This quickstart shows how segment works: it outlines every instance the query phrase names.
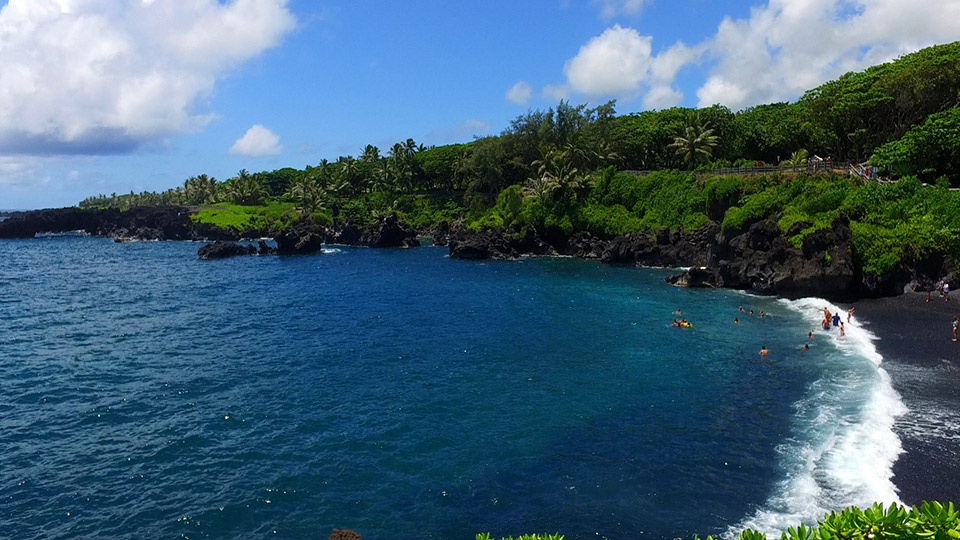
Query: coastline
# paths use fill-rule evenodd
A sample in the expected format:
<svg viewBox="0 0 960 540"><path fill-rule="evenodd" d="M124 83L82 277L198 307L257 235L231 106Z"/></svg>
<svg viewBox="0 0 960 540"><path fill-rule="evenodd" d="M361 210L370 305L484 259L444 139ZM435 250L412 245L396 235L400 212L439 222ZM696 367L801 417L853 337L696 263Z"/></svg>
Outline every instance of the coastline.
<svg viewBox="0 0 960 540"><path fill-rule="evenodd" d="M908 410L894 425L894 431L900 437L903 451L893 466L893 482L904 505L919 505L922 501L936 500L944 503L960 501L960 380L960 343L951 341L951 323L954 315L960 315L960 296L945 301L935 293L927 303L925 293L906 293L899 296L861 300L844 308L855 307L855 321L876 336L876 348L883 359L882 366L890 375L893 387L900 395Z"/></svg>

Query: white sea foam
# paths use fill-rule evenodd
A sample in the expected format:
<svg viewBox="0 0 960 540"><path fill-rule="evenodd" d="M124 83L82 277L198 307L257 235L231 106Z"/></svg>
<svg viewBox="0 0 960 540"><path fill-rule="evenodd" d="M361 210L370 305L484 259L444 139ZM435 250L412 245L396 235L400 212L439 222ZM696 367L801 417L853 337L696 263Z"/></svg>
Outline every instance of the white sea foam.
<svg viewBox="0 0 960 540"><path fill-rule="evenodd" d="M901 442L893 430L895 419L906 413L906 408L891 384L889 375L880 366L882 359L873 344L877 337L859 325L855 316L847 323L847 312L821 299L809 298L782 303L803 315L815 330L814 346L825 351L823 376L809 387L803 398L794 405L796 414L791 436L778 447L782 478L763 507L728 531L728 536L734 536L747 527L761 531L772 537L801 522L813 525L827 513L853 505L864 507L876 502L901 504L892 480L894 463L902 450ZM824 307L841 314L846 336L840 337L838 328L820 330Z"/></svg>

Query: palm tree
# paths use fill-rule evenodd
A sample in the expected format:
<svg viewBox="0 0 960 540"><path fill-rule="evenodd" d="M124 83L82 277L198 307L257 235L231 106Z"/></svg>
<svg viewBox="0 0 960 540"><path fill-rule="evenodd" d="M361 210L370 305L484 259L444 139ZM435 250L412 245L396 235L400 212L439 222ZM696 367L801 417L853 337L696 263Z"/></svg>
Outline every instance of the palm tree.
<svg viewBox="0 0 960 540"><path fill-rule="evenodd" d="M792 166L805 166L807 163L809 154L806 149L801 149L792 153L790 157L779 164L783 167Z"/></svg>
<svg viewBox="0 0 960 540"><path fill-rule="evenodd" d="M378 162L381 158L380 152L378 147L368 144L363 150L360 156L360 160L366 162Z"/></svg>
<svg viewBox="0 0 960 540"><path fill-rule="evenodd" d="M361 193L360 178L356 164L356 159L351 156L342 156L338 158L337 163L339 167L339 178L342 188L338 190L340 195L351 196Z"/></svg>
<svg viewBox="0 0 960 540"><path fill-rule="evenodd" d="M533 194L539 197L545 196L556 190L572 192L578 198L589 184L588 180L574 164L573 156L575 155L570 148L559 149L549 144L541 148L541 158L531 164L537 171L537 176L531 179L525 190L528 194Z"/></svg>
<svg viewBox="0 0 960 540"><path fill-rule="evenodd" d="M238 172L237 176L227 181L227 196L234 204L251 206L260 205L266 197L267 193L265 188L258 178L251 175L245 168Z"/></svg>
<svg viewBox="0 0 960 540"><path fill-rule="evenodd" d="M701 122L699 113L688 115L686 126L681 134L674 136L674 141L667 147L675 149L677 155L691 168L695 167L700 158L710 159L714 148L718 145L719 137L713 134L713 129L709 128L709 122Z"/></svg>
<svg viewBox="0 0 960 540"><path fill-rule="evenodd" d="M523 188L523 193L525 198L539 199L543 199L549 196L553 191L559 187L555 179L549 176L538 176L540 175L528 179L527 183Z"/></svg>
<svg viewBox="0 0 960 540"><path fill-rule="evenodd" d="M304 174L291 183L288 193L297 203L298 208L303 215L307 215L312 214L324 207L325 192L317 182L315 174Z"/></svg>

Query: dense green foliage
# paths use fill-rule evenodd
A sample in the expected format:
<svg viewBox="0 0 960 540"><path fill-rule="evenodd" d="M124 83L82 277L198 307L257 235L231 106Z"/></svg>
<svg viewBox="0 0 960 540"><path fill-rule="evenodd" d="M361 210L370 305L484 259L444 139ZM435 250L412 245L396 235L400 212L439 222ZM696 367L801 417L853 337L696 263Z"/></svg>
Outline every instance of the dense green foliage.
<svg viewBox="0 0 960 540"><path fill-rule="evenodd" d="M886 507L879 503L865 509L850 507L838 512L829 512L816 526L798 525L780 534L780 540L851 540L860 539L883 540L927 539L934 540L955 540L960 538L960 516L953 503L923 502L920 506L908 508L895 504ZM767 540L766 534L747 528L736 537L740 540ZM522 535L516 540L563 540L563 534ZM489 533L476 534L476 540L495 540ZM514 540L511 536L500 540ZM709 535L705 540L714 540ZM694 536L694 540L699 540L699 536Z"/></svg>
<svg viewBox="0 0 960 540"><path fill-rule="evenodd" d="M801 524L795 527L791 527L780 535L780 540L841 540L866 539L879 540L912 539L950 540L960 538L960 519L953 503L925 502L919 507L906 508L892 503L888 508L881 504L877 504L865 509L850 507L839 512L830 512L816 526L810 527ZM738 540L766 540L767 535L747 528L738 535Z"/></svg>
<svg viewBox="0 0 960 540"><path fill-rule="evenodd" d="M91 197L79 205L96 207L176 204L204 207L195 219L239 230L293 223L299 216L312 216L323 224L336 220L370 224L393 212L407 223L423 230L443 222L459 223L476 230L587 232L603 238L656 228L695 229L714 220L726 233L737 234L759 220L774 219L799 248L805 235L831 225L838 215L850 218L856 255L865 272L882 274L895 270L902 259L938 252L959 256L960 200L948 187L960 184L960 42L925 49L892 62L847 75L806 92L797 102L762 105L736 112L719 105L697 110L675 108L616 116L614 101L592 108L563 101L547 111L531 111L515 119L502 133L466 143L427 148L411 139L396 143L385 152L369 144L356 156L345 156L300 170L291 168L253 174L243 170L224 182L201 174L166 192ZM830 156L832 165L808 171L803 168ZM866 177L863 161L869 157L879 174ZM848 161L857 164L845 170L834 165ZM732 166L748 168L734 171L716 169ZM781 168L759 168L767 163L780 164Z"/></svg>
<svg viewBox="0 0 960 540"><path fill-rule="evenodd" d="M898 175L914 175L927 182L936 181L938 174L953 185L960 185L960 106L947 111L931 115L921 124L914 126L899 139L885 144L876 149L871 161L874 165L890 169Z"/></svg>

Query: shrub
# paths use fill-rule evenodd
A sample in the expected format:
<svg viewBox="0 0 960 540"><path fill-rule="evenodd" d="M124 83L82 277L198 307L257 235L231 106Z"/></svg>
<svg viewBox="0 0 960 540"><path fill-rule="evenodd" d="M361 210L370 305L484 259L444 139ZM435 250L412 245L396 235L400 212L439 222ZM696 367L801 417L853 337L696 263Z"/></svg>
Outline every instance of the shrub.
<svg viewBox="0 0 960 540"><path fill-rule="evenodd" d="M626 234L641 229L641 221L621 204L609 206L597 204L588 204L581 209L578 218L578 228L599 236L608 238Z"/></svg>
<svg viewBox="0 0 960 540"><path fill-rule="evenodd" d="M960 518L952 502L945 505L938 502L923 502L919 508L915 506L909 509L893 503L888 508L878 502L866 509L850 507L838 512L829 512L814 528L801 524L796 527L791 527L779 537L783 540L903 539L925 538L943 540L960 538ZM736 537L740 540L766 540L766 534L747 528ZM708 536L706 540L712 540L713 536ZM693 536L697 540L700 536Z"/></svg>

